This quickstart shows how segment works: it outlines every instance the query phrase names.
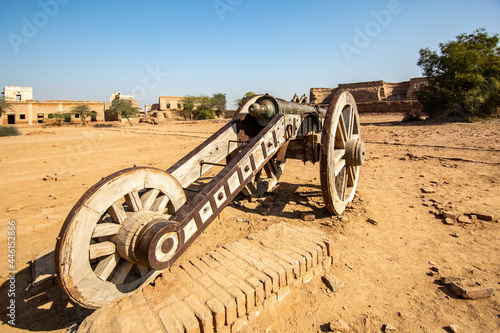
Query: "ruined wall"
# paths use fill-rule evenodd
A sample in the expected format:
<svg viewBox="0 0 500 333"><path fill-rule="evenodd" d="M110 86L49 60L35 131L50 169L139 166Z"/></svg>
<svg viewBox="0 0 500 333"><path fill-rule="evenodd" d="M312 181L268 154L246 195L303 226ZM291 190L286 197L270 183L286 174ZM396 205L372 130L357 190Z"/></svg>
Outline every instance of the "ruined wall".
<svg viewBox="0 0 500 333"><path fill-rule="evenodd" d="M79 101L57 100L50 101L13 101L9 102L10 106L2 117L2 125L13 124L21 125L26 124L37 124L50 123L53 121L49 118L49 114L70 112L72 108L78 105L87 105L92 111L96 112L96 116L95 121L104 121L104 114L106 103L95 101ZM72 115L72 122L81 122L81 120ZM90 118L86 119L90 122Z"/></svg>
<svg viewBox="0 0 500 333"><path fill-rule="evenodd" d="M427 84L427 79L425 78L412 78L409 83L409 89L407 90L406 99L411 100L416 100L416 97L414 96L414 92L420 88L422 86Z"/></svg>
<svg viewBox="0 0 500 333"><path fill-rule="evenodd" d="M364 102L356 103L358 109L358 113L402 113L413 112L418 113L421 109L421 105L415 100L402 100L400 101L391 101L369 102Z"/></svg>
<svg viewBox="0 0 500 333"><path fill-rule="evenodd" d="M344 84L339 84L338 88L311 88L310 93L310 101L314 104L329 104L336 92L344 89L349 91L354 97L358 106L358 111L362 113L367 112L372 112L376 113L383 112L399 112L403 113L411 111L419 111L420 107L416 101L414 95L414 91L427 82L427 78L415 78L407 81L396 83L392 83L381 81L374 81Z"/></svg>

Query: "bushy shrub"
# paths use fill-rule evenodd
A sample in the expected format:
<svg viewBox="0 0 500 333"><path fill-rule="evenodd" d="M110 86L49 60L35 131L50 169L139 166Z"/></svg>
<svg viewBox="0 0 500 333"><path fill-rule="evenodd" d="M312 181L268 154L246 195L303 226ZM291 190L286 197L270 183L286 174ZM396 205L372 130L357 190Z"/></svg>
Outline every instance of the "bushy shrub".
<svg viewBox="0 0 500 333"><path fill-rule="evenodd" d="M0 137L9 136L14 136L21 135L21 134L17 128L13 126L0 126Z"/></svg>

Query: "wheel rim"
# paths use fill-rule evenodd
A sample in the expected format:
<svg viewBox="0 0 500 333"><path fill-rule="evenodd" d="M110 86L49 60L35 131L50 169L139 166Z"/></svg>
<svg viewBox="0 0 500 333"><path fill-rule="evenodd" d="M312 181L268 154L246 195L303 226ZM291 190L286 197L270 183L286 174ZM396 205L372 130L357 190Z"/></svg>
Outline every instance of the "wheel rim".
<svg viewBox="0 0 500 333"><path fill-rule="evenodd" d="M320 175L323 198L327 209L333 214L339 215L344 211L347 204L353 200L358 183L360 167L364 162L364 145L361 140L359 116L353 95L346 91L340 91L334 96L326 114L322 136L320 160Z"/></svg>
<svg viewBox="0 0 500 333"><path fill-rule="evenodd" d="M161 272L149 268L138 262L134 256L134 250L140 230L153 220L158 219L168 220L186 201L183 189L173 177L164 171L152 168L133 168L120 171L105 178L88 190L73 208L67 218L59 235L56 247L56 268L60 285L72 300L83 307L96 308L126 295L148 284Z"/></svg>

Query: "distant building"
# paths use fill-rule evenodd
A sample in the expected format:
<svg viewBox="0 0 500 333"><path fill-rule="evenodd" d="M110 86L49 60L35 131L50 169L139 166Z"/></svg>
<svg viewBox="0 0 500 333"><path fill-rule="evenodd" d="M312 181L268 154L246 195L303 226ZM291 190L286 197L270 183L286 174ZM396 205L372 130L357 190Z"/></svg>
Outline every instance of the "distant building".
<svg viewBox="0 0 500 333"><path fill-rule="evenodd" d="M159 96L159 102L151 105L150 111L146 111L149 113L157 111L161 111L165 119L182 119L180 113L183 109L183 102L186 97L174 96Z"/></svg>
<svg viewBox="0 0 500 333"><path fill-rule="evenodd" d="M61 100L39 101L33 100L33 91L32 87L18 87L4 86L3 93L5 100L11 105L0 118L0 124L23 125L43 124L52 122L52 115L56 113L69 113L73 107L80 105L87 105L93 111L89 121L105 121L104 116L106 108L106 103L98 101L83 101ZM79 122L81 121L75 114L68 118L71 122Z"/></svg>
<svg viewBox="0 0 500 333"><path fill-rule="evenodd" d="M140 108L135 98L134 99L134 95L124 95L120 93L122 92L115 92L111 94L110 99L110 103L111 103L116 99L129 100L132 102L132 106Z"/></svg>
<svg viewBox="0 0 500 333"><path fill-rule="evenodd" d="M33 88L31 87L8 86L7 86L4 86L3 90L3 94L4 100L9 102L14 101L24 101L33 100Z"/></svg>
<svg viewBox="0 0 500 333"><path fill-rule="evenodd" d="M181 111L183 108L183 103L184 97L172 96L160 96L159 99L159 106L160 110L165 111Z"/></svg>

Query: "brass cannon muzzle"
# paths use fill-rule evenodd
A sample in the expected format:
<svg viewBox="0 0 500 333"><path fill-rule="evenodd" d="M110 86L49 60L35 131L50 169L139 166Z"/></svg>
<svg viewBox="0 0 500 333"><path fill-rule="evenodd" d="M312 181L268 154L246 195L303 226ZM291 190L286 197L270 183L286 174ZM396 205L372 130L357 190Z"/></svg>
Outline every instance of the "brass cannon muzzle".
<svg viewBox="0 0 500 333"><path fill-rule="evenodd" d="M325 114L327 110L316 106L306 105L287 101L270 96L266 94L258 99L254 103L249 106L249 113L261 126L266 126L275 115L280 114L304 114L308 113Z"/></svg>

